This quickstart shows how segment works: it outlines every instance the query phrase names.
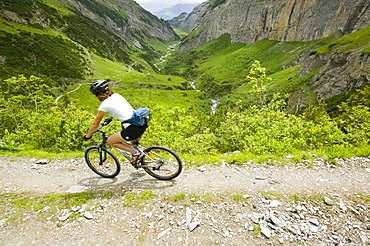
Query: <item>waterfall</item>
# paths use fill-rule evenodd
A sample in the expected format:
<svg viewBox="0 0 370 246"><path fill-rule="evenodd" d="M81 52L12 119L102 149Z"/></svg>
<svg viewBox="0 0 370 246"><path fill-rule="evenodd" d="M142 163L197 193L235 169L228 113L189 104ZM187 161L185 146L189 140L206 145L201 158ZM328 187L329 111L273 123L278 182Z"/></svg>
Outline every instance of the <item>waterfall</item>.
<svg viewBox="0 0 370 246"><path fill-rule="evenodd" d="M211 114L214 114L216 111L217 107L220 102L218 99L210 99L212 103L211 108ZM198 89L197 89L195 85L195 81L188 81L192 89L193 89L197 91L202 91Z"/></svg>
<svg viewBox="0 0 370 246"><path fill-rule="evenodd" d="M211 108L211 114L214 114L216 111L217 107L220 102L219 100L215 99L211 99L212 103Z"/></svg>

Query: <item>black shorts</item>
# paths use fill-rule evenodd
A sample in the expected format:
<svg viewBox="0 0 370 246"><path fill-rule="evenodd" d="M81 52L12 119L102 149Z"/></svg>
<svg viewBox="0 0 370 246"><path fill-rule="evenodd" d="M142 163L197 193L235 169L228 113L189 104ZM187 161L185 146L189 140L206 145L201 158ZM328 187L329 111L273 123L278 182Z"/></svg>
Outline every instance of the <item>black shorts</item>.
<svg viewBox="0 0 370 246"><path fill-rule="evenodd" d="M120 132L121 136L124 140L129 141L139 138L145 131L147 127L148 126L140 126L130 125L126 128L125 129L122 125L122 131Z"/></svg>

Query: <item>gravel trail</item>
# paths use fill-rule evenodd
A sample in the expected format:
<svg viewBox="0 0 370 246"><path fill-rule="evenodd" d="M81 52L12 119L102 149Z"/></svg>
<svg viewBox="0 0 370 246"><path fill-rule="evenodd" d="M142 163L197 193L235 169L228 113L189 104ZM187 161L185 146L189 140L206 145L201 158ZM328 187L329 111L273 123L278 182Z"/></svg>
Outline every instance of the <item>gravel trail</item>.
<svg viewBox="0 0 370 246"><path fill-rule="evenodd" d="M2 191L1 206L7 206L6 194L17 194L28 197L45 196L56 194L66 194L85 190L103 194L109 192L111 197L89 200L84 206L59 208L52 214L45 209L20 215L14 221L14 212L8 211L0 217L0 245L200 245L370 245L370 158L354 158L337 161L339 165L331 165L320 159L310 163L290 164L284 166L246 163L245 165L211 164L198 167L194 166L186 167L174 181L158 181L141 170L137 170L123 162L121 172L115 179L105 179L98 176L89 169L82 158L49 161L26 158L0 157L0 187ZM153 197L135 204L125 204L128 194L141 194L150 191Z"/></svg>

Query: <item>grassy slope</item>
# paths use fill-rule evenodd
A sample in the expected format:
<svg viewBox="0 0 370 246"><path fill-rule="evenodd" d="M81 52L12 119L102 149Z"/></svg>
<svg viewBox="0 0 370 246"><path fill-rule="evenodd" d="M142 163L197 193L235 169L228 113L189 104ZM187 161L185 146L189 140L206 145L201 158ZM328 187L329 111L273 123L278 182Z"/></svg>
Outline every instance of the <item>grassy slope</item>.
<svg viewBox="0 0 370 246"><path fill-rule="evenodd" d="M321 47L316 50L317 53L322 54L335 51L335 52L339 53L344 52L355 52L370 53L370 26L368 26L356 32L347 35L341 38Z"/></svg>
<svg viewBox="0 0 370 246"><path fill-rule="evenodd" d="M294 97L297 93L301 93L308 85L311 79L321 68L315 70L303 77L297 77L300 67L300 56L305 56L330 52L361 52L365 53L369 52L370 46L370 26L356 32L343 37L339 31L323 39L306 42L282 42L265 39L248 45L237 43L231 43L230 36L226 34L205 44L201 47L191 53L189 52L183 55L189 60L194 60L189 69L200 89L221 86L226 83L231 85L233 89L227 97L229 101L236 94L236 98L247 97L251 90L251 86L244 83L244 79L248 73L252 63L256 60L261 61L261 65L267 69L268 75L272 78L272 82L267 85L270 93L276 92L289 93ZM308 103L314 95L307 94L305 97ZM186 65L182 68L178 68L178 71L186 71ZM292 63L297 65L292 67ZM208 85L212 82L212 86Z"/></svg>
<svg viewBox="0 0 370 246"><path fill-rule="evenodd" d="M90 49L85 49L82 55L91 62L91 68L90 75L83 80L78 81L82 86L76 91L68 95L79 100L83 106L92 110L96 110L95 106L99 103L91 96L87 85L83 85L94 79L104 78L115 81L112 85L116 91L121 92L136 106L146 105L147 106L161 105L167 107L178 106L187 108L191 108L194 104L198 104L200 100L199 97L202 93L194 91L182 90L185 88L190 88L187 81L181 77L163 75L156 73L148 63L140 57L141 51L139 50L130 56L132 64L125 64L100 57ZM4 19L0 18L0 31L5 31L6 33L17 34L21 31L34 34L46 35L69 40L64 34L48 28L40 29L29 26L7 21ZM65 6L61 5L59 1L53 0L48 0L44 3L55 9L62 16L74 15ZM156 40L145 40L150 46L155 47L159 51L165 53L169 44ZM79 86L74 84L68 86L66 90L68 93ZM57 88L53 88L53 92L57 97L60 93ZM130 49L136 50L135 46ZM61 98L60 102L64 101Z"/></svg>

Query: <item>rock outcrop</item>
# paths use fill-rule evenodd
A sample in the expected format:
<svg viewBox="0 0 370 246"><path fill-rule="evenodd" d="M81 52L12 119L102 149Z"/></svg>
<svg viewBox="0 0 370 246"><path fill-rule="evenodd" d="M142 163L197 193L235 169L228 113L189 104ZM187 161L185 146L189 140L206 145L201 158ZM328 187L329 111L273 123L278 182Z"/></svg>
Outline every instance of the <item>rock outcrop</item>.
<svg viewBox="0 0 370 246"><path fill-rule="evenodd" d="M304 62L299 75L303 75L319 67L323 67L319 71L313 78L310 83L310 87L312 92L316 93L318 99L327 99L336 95L348 93L348 92L357 87L364 85L370 81L370 77L369 73L370 69L370 55L366 53L330 53L330 54L311 56Z"/></svg>
<svg viewBox="0 0 370 246"><path fill-rule="evenodd" d="M206 10L209 4L209 2L205 2L195 7L192 12L188 14L185 12L181 13L180 15L170 20L169 21L172 27L189 32L193 29L196 24L197 20L202 13Z"/></svg>
<svg viewBox="0 0 370 246"><path fill-rule="evenodd" d="M136 39L139 37L144 40L147 38L157 38L161 40L173 40L177 38L177 36L171 27L167 22L160 20L149 12L143 9L131 1L123 0L106 1L102 0L98 0L102 6L106 5L107 7L120 13L124 12L126 15L126 19L122 22L108 16L102 16L97 12L92 9L85 8L83 14L116 33L119 37L124 38ZM78 0L69 0L69 2L79 6L83 6L83 2ZM124 24L122 26L118 23Z"/></svg>

